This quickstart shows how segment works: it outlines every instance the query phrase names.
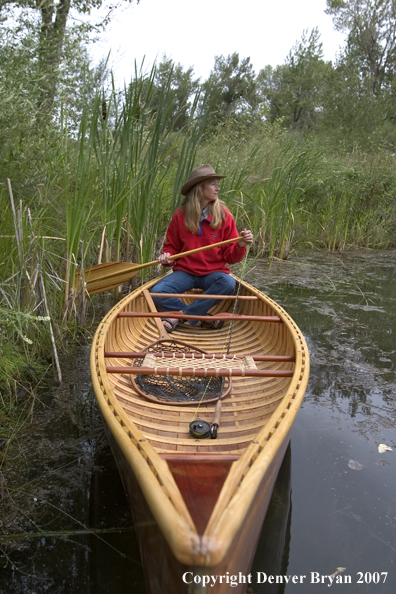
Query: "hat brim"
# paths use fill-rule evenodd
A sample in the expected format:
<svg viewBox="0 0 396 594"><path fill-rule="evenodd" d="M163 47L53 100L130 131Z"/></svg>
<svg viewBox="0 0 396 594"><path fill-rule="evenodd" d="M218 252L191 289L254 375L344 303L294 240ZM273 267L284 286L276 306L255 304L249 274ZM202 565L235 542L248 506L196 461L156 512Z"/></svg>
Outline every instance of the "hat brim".
<svg viewBox="0 0 396 594"><path fill-rule="evenodd" d="M188 180L183 186L181 190L181 193L184 197L192 187L201 182L207 179L211 179L213 178L218 179L222 179L226 177L226 176L219 175L215 174L208 174L210 175L205 175L199 176L191 180Z"/></svg>

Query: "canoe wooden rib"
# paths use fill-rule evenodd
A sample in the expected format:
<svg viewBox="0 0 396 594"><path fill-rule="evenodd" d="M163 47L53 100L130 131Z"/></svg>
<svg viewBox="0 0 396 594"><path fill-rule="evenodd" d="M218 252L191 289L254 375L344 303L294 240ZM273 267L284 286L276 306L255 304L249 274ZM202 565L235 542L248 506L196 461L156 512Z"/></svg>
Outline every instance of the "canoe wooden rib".
<svg viewBox="0 0 396 594"><path fill-rule="evenodd" d="M129 500L138 536L149 594L187 594L207 592L222 594L231 590L226 578L204 589L202 576L248 575L274 484L289 441L293 422L304 396L309 374L309 355L305 341L298 327L283 309L260 291L242 281L237 308L240 317L233 322L229 354L253 356L258 370L288 371L293 373L259 376L233 377L231 394L223 400L217 439L195 439L189 433L189 424L193 419L196 408L151 402L134 391L129 370L135 353L141 352L151 343L168 336L159 317L146 315L156 311L148 291L160 279L156 279L131 293L116 305L101 322L94 337L91 354L91 372L94 389L105 423L107 433ZM226 352L231 322L227 322L221 330L195 328L189 324L180 325L170 336L216 355ZM211 314L233 313L235 299L220 299ZM198 417L212 423L215 411L215 403L199 405ZM242 594L246 592L247 584L242 582L231 591ZM143 316L118 315L140 311ZM191 293L185 299L190 302L195 298Z"/></svg>

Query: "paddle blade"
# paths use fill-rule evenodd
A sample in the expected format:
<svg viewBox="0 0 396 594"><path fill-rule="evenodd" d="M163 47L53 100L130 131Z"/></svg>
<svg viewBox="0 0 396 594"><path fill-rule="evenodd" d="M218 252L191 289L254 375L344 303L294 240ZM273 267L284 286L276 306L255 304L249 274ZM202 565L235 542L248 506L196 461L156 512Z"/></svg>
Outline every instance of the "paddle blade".
<svg viewBox="0 0 396 594"><path fill-rule="evenodd" d="M143 266L124 262L118 262L116 263L107 263L94 266L85 270L84 275L84 279L86 291L91 295L102 292L108 291L115 288L128 281L143 268ZM77 288L81 286L81 275L77 274L76 283Z"/></svg>

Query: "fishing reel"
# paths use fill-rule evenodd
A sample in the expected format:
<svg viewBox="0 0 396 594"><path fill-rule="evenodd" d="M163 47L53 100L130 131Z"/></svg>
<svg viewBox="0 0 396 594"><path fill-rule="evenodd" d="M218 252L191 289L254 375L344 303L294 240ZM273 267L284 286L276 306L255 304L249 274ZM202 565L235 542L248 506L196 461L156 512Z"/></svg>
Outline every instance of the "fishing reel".
<svg viewBox="0 0 396 594"><path fill-rule="evenodd" d="M199 439L203 439L209 437L211 430L211 425L207 421L196 419L189 424L189 430L192 437Z"/></svg>
<svg viewBox="0 0 396 594"><path fill-rule="evenodd" d="M210 434L211 439L216 439L217 437L217 433L218 425L217 423L213 423L211 427Z"/></svg>
<svg viewBox="0 0 396 594"><path fill-rule="evenodd" d="M221 409L221 401L222 397L220 393L220 396L217 402L215 409L215 413L213 423L211 424L206 421L198 419L193 420L190 424L189 427L190 434L194 437L200 439L206 438L210 436L212 440L217 438L217 430L219 426L220 421ZM223 384L224 382L224 378L222 378Z"/></svg>
<svg viewBox="0 0 396 594"><path fill-rule="evenodd" d="M214 440L217 436L217 429L218 425L214 423L213 425L212 425L206 421L198 419L196 419L189 424L189 429L191 436L197 439L202 439L210 437Z"/></svg>

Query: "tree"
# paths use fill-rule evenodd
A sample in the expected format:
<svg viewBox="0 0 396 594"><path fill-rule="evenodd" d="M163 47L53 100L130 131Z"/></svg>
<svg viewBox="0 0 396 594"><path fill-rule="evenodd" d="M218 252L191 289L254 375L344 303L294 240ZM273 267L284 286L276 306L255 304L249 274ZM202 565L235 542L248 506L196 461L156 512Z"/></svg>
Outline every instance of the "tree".
<svg viewBox="0 0 396 594"><path fill-rule="evenodd" d="M290 51L284 64L273 69L270 65L259 72L257 82L262 98L267 107L271 122L283 117L286 126L298 129L310 129L315 125L318 117L322 110L323 94L323 86L325 80L332 68L332 63L323 61L323 51L319 33L317 27L311 31L309 38L305 31L301 39Z"/></svg>
<svg viewBox="0 0 396 594"><path fill-rule="evenodd" d="M158 101L162 88L167 85L169 80L171 90L170 95L173 99L174 103L171 120L174 124L173 129L179 130L187 124L191 105L191 98L199 90L199 79L194 79L194 69L191 67L184 71L181 64L175 64L172 59L164 55L161 61L157 66L154 81L154 87L150 94L150 99L148 107L155 111L157 109Z"/></svg>
<svg viewBox="0 0 396 594"><path fill-rule="evenodd" d="M383 115L381 111L381 101L369 91L367 81L363 79L355 61L348 53L341 56L330 73L325 77L323 91L323 112L319 122L321 131L325 132L327 138L331 138L337 142L341 141L344 147L352 148L357 145L364 147L370 146L373 136L380 126Z"/></svg>
<svg viewBox="0 0 396 594"><path fill-rule="evenodd" d="M0 28L0 102L2 106L0 114L0 154L9 141L14 142L19 137L25 138L38 129L37 124L44 112L37 116L37 107L42 97L43 85L46 79L37 58L40 31L38 25L23 23L16 27L4 25ZM106 80L109 76L107 62L104 58L96 67L91 67L88 50L79 33L68 27L65 33L58 73L58 81L53 101L53 113L58 119L62 109L67 115L69 131L73 133L77 131L83 106L92 103L95 93L104 86Z"/></svg>
<svg viewBox="0 0 396 594"><path fill-rule="evenodd" d="M393 77L396 57L396 0L327 0L327 6L326 13L332 16L334 24L337 30L348 33L347 46L347 51L356 61L360 68L361 75L369 80L370 89L373 94L378 94L384 84L389 83Z"/></svg>
<svg viewBox="0 0 396 594"><path fill-rule="evenodd" d="M33 124L34 116L33 106L36 100L35 91L35 81L36 77L34 63L30 57L36 45L36 39L34 31L29 31L21 38L17 30L2 26L0 30L0 103L2 107L0 111L0 163L3 158L7 158L7 139L20 136L23 129L26 136Z"/></svg>
<svg viewBox="0 0 396 594"><path fill-rule="evenodd" d="M203 85L204 89L209 89L209 97L213 102L213 115L211 119L213 125L224 123L231 117L251 121L255 118L259 104L258 99L256 81L256 77L249 57L240 60L238 52L226 57L222 56L216 56L214 67L208 79Z"/></svg>
<svg viewBox="0 0 396 594"><path fill-rule="evenodd" d="M32 59L36 59L41 73L41 82L37 100L38 120L43 123L53 111L54 100L59 79L59 68L62 57L62 50L64 45L67 25L71 11L85 15L90 14L93 9L105 7L107 0L0 0L0 19L4 20L9 16L16 18L16 13L19 9L28 13L23 12L23 18L26 23L26 15L32 15L33 24L38 17L39 23L39 30L37 50ZM82 34L99 27L103 27L109 22L111 13L122 4L123 0L117 0L115 4L109 5L109 11L99 24L93 25L85 24L74 27L75 31L78 29Z"/></svg>
<svg viewBox="0 0 396 594"><path fill-rule="evenodd" d="M286 105L288 101L289 94L289 90L285 84L287 65L283 64L275 67L268 65L259 72L257 78L258 89L263 107L263 111L265 115L272 123L281 118L285 118L286 109Z"/></svg>

